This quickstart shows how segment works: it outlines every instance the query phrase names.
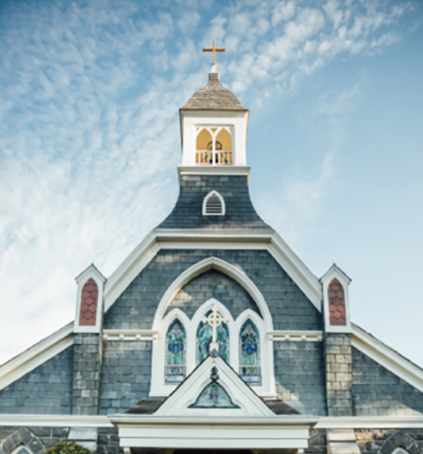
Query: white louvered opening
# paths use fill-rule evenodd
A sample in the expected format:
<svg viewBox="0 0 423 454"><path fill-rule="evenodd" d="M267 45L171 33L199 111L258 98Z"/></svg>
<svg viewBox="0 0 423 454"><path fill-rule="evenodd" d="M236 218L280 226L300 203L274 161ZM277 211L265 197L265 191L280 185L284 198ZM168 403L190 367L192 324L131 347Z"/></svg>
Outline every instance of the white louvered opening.
<svg viewBox="0 0 423 454"><path fill-rule="evenodd" d="M212 215L220 216L225 215L225 205L223 197L215 191L213 191L207 195L204 200L203 207L203 215L207 216Z"/></svg>

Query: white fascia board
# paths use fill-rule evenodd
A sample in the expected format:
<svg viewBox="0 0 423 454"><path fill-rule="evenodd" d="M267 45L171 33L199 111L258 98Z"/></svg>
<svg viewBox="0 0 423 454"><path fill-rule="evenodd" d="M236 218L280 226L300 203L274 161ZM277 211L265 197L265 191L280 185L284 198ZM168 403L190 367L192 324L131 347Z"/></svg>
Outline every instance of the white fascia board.
<svg viewBox="0 0 423 454"><path fill-rule="evenodd" d="M73 323L72 322L14 358L0 367L0 390L22 377L69 347L74 344Z"/></svg>
<svg viewBox="0 0 423 454"><path fill-rule="evenodd" d="M410 428L423 429L423 416L392 416L394 417L386 416L352 416L350 417L322 417L316 425L314 429L390 429L388 428L397 429Z"/></svg>
<svg viewBox="0 0 423 454"><path fill-rule="evenodd" d="M160 249L197 249L202 248L211 250L216 249L267 249L275 259L299 287L317 309L321 312L322 291L319 281L279 235L275 231L265 229L219 230L173 229L156 229L151 232L133 251L110 277L106 282L104 292L105 310L106 312L133 280L155 256Z"/></svg>
<svg viewBox="0 0 423 454"><path fill-rule="evenodd" d="M312 342L321 342L323 338L323 331L316 331L308 330L298 331L282 330L277 331L270 331L266 333L266 337L270 340L277 342L283 341Z"/></svg>
<svg viewBox="0 0 423 454"><path fill-rule="evenodd" d="M408 360L400 355L392 349L370 335L352 323L352 346L354 347L379 364L423 393L423 370L418 367Z"/></svg>
<svg viewBox="0 0 423 454"><path fill-rule="evenodd" d="M20 426L33 427L37 426L52 427L82 427L86 428L91 427L113 427L113 425L106 416L71 415L22 415L0 414L0 426Z"/></svg>

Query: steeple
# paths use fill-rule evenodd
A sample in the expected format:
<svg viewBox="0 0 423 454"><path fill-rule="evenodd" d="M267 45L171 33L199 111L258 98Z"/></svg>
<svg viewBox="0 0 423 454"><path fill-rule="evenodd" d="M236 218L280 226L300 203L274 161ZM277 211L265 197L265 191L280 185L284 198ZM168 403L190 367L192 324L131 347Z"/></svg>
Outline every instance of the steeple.
<svg viewBox="0 0 423 454"><path fill-rule="evenodd" d="M220 81L219 73L214 72L216 64L212 64L212 70L209 74L209 80L205 87L197 91L180 110L182 141L182 166L210 166L214 167L231 166L246 166L246 144L249 112L232 92L223 86ZM213 173L219 173L217 168Z"/></svg>

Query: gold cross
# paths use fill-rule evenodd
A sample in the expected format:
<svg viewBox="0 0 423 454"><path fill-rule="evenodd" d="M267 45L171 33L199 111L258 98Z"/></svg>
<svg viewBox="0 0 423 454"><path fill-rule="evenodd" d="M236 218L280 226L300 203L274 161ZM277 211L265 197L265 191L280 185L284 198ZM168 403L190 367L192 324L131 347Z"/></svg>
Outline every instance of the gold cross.
<svg viewBox="0 0 423 454"><path fill-rule="evenodd" d="M213 40L213 43L211 48L203 48L203 51L206 52L212 52L213 54L212 66L216 64L216 52L224 52L225 50L225 48L216 48L215 40Z"/></svg>
<svg viewBox="0 0 423 454"><path fill-rule="evenodd" d="M219 345L217 341L217 328L223 323L228 323L229 321L227 318L222 316L219 312L218 308L215 303L212 308L211 314L207 317L205 316L201 319L202 323L207 324L212 328L212 343L210 344L209 351L211 352L214 350L219 351Z"/></svg>

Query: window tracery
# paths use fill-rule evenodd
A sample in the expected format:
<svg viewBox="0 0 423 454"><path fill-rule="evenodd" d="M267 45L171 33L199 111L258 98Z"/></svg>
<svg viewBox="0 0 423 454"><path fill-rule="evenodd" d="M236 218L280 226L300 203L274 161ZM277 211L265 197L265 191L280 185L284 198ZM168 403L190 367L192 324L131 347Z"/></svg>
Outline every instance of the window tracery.
<svg viewBox="0 0 423 454"><path fill-rule="evenodd" d="M196 352L197 364L201 363L210 353L210 345L212 341L213 330L212 327L208 324L201 322L199 323L197 333L197 347ZM219 345L219 354L225 361L229 362L229 330L226 323L222 323L219 327L216 328L216 339ZM207 317L212 313L211 309L204 315Z"/></svg>

